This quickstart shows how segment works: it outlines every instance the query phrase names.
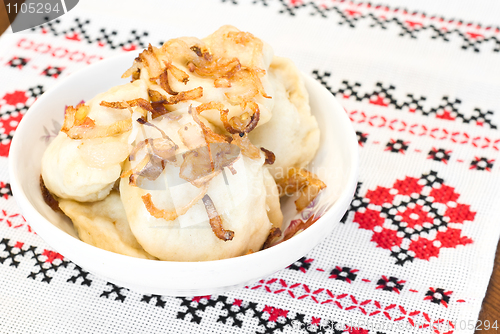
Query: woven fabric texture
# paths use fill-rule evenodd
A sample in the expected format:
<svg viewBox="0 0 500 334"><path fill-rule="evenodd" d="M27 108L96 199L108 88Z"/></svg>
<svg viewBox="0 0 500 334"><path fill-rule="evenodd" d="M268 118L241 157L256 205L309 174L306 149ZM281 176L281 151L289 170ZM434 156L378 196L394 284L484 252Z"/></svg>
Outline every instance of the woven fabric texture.
<svg viewBox="0 0 500 334"><path fill-rule="evenodd" d="M500 18L500 5L495 1L420 1L350 2L342 0L272 0L110 1L82 0L74 9L58 19L22 33L6 32L0 39L0 333L334 333L367 334L426 333L473 333L492 270L496 246L500 235L500 163L499 159L500 141ZM309 253L273 275L247 287L221 295L181 298L141 294L109 283L64 258L36 235L22 215L11 192L7 165L10 144L18 124L36 98L58 81L75 71L107 57L161 43L177 36L206 36L224 24L231 24L268 42L277 55L290 57L304 73L316 79L338 99L351 119L359 141L360 155L359 184L349 210L332 234Z"/></svg>

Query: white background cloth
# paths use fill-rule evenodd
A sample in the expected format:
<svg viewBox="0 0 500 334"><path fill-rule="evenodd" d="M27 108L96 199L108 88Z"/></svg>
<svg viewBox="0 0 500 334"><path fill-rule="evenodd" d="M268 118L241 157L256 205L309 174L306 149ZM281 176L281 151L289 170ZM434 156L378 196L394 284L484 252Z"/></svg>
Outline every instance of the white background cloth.
<svg viewBox="0 0 500 334"><path fill-rule="evenodd" d="M302 0L111 1L84 0L57 21L25 32L4 34L0 40L0 192L0 286L0 333L273 333L407 333L472 333L491 273L500 230L499 216L500 124L500 40L499 3L495 1L403 1L387 0L380 4L334 0ZM250 287L217 296L182 298L144 295L112 285L80 268L52 250L24 221L9 190L7 166L9 142L20 119L34 99L58 80L98 59L182 36L205 37L223 24L232 24L263 39L273 47L276 55L291 57L302 71L316 78L333 92L351 117L360 142L360 185L347 217L324 242L293 265ZM415 232L396 231L398 219L407 220ZM435 201L428 215L422 207Z"/></svg>

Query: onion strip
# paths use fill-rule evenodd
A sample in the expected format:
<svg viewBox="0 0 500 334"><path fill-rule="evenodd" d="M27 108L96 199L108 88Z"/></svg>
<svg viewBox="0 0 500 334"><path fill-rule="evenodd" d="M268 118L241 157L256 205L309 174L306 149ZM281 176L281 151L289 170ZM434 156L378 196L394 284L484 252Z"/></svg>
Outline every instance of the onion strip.
<svg viewBox="0 0 500 334"><path fill-rule="evenodd" d="M234 236L234 232L230 230L225 230L222 226L222 221L221 217L218 213L212 200L208 195L204 195L202 199L209 218L209 222L213 232L220 239L224 241L232 240Z"/></svg>
<svg viewBox="0 0 500 334"><path fill-rule="evenodd" d="M295 202L296 208L299 212L308 206L310 202L314 200L322 189L326 188L326 184L321 181L316 175L304 169L299 169L291 168L286 176L276 181L281 196L286 195L290 196L295 193L299 192L299 197Z"/></svg>
<svg viewBox="0 0 500 334"><path fill-rule="evenodd" d="M196 196L186 205L178 209L170 210L166 210L157 208L152 201L150 192L145 195L141 196L141 198L146 208L150 215L158 219L164 219L168 221L174 220L183 215L194 205L201 199L204 198L209 185L205 185L200 191L200 193Z"/></svg>

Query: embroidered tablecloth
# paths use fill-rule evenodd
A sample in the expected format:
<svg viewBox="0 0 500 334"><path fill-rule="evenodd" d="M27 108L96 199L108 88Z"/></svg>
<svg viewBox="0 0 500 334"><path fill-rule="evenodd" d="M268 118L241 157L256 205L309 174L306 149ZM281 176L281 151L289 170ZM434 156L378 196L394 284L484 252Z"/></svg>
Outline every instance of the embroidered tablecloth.
<svg viewBox="0 0 500 334"><path fill-rule="evenodd" d="M385 0L381 3L337 0L286 0L110 1L82 0L73 10L53 21L24 32L6 32L0 39L0 308L0 333L348 333L352 334L427 333L473 333L491 273L500 230L499 172L500 126L500 3L493 1L405 1ZM351 119L358 138L360 150L360 170L358 187L350 208L333 233L309 253L273 275L244 288L221 295L182 297L144 295L109 283L64 258L38 237L21 214L10 189L7 165L10 142L18 124L35 99L55 83L76 70L113 55L146 47L180 36L206 36L225 23L259 36L274 47L275 54L292 58L303 72L315 78L338 99ZM49 134L59 129L47 129Z"/></svg>

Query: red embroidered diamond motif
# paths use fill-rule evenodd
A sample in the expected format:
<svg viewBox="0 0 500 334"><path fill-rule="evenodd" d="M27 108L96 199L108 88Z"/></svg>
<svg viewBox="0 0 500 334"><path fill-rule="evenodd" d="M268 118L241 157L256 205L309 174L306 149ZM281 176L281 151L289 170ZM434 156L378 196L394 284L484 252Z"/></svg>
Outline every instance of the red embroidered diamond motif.
<svg viewBox="0 0 500 334"><path fill-rule="evenodd" d="M433 224L433 219L429 216L427 212L423 210L422 206L416 204L414 208L407 207L405 211L400 214L397 214L396 217L400 217L402 222L407 224L407 227L411 228L415 228L417 226L423 226L424 222L425 223Z"/></svg>
<svg viewBox="0 0 500 334"><path fill-rule="evenodd" d="M367 191L364 199L358 196L356 198L367 205L360 206L355 213L353 222L358 223L360 229L373 231L371 241L376 243L377 247L390 250L390 256L395 257L397 265L404 265L407 261L412 262L415 258L429 261L433 257L438 257L442 248L454 248L459 245L467 245L474 241L470 238L462 235L462 230L456 226L474 220L476 213L470 210L470 205L457 202L460 196L453 187L445 184L443 179L439 178L436 172L432 171L417 178L408 176L402 180L396 180L391 188L379 186L372 190Z"/></svg>

